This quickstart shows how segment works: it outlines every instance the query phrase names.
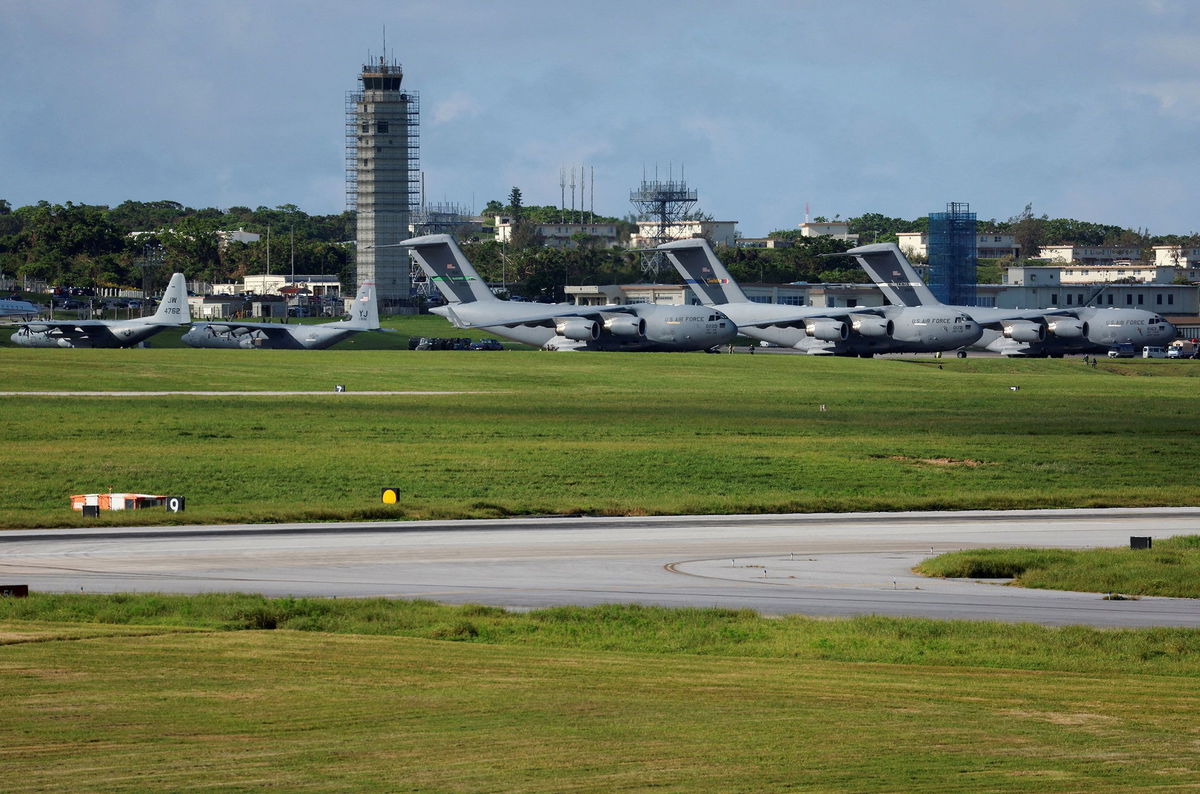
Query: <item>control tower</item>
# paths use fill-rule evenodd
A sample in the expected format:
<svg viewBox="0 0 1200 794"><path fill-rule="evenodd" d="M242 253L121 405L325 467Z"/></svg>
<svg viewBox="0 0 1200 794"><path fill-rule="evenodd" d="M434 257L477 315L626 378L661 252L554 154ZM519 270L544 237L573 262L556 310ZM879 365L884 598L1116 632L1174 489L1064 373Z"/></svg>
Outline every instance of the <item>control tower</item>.
<svg viewBox="0 0 1200 794"><path fill-rule="evenodd" d="M359 78L360 90L346 93L346 168L347 208L357 212L357 278L359 282L374 281L382 312L391 310L410 301L411 285L409 256L406 249L384 247L408 238L411 215L419 200L419 96L414 92L402 89L403 71L399 63L380 57L377 62L363 65Z"/></svg>

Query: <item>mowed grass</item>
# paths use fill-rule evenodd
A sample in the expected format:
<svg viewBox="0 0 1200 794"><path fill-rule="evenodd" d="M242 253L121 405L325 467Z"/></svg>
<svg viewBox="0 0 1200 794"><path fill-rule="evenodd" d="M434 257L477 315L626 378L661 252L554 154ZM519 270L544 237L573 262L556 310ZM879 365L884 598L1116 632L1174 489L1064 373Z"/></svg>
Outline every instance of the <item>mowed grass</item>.
<svg viewBox="0 0 1200 794"><path fill-rule="evenodd" d="M1193 504L1196 491L1184 473L1194 464L1197 432L1191 408L1199 368L1192 362L1104 362L1094 370L1077 361L861 360L762 355L590 354L370 351L55 350L3 349L0 358L11 390L315 390L316 396L3 397L6 441L0 453L0 525L8 527L82 525L66 504L69 494L113 490L185 495L189 512L173 517L157 511L109 514L89 524L499 516L547 513L642 514L1163 505ZM378 504L382 486L400 486L404 497L397 506ZM480 392L455 394L367 396L367 390Z"/></svg>
<svg viewBox="0 0 1200 794"><path fill-rule="evenodd" d="M944 577L987 578L1013 578L1012 585L1034 588L1137 595L1200 598L1200 536L1192 535L1157 540L1152 549L1113 548L1082 550L1042 549L979 549L943 554L923 562L915 569L926 575Z"/></svg>
<svg viewBox="0 0 1200 794"><path fill-rule="evenodd" d="M208 596L192 600L163 596L34 596L25 604L0 601L0 694L6 707L0 730L7 790L242 788L262 786L447 791L777 790L864 791L928 790L1119 791L1188 787L1196 781L1194 705L1200 693L1198 633L1181 630L1120 631L866 618L849 621L765 619L743 611L603 607L511 614L489 607L440 607L424 602L266 600L248 596ZM274 630L249 628L267 616L279 622Z"/></svg>

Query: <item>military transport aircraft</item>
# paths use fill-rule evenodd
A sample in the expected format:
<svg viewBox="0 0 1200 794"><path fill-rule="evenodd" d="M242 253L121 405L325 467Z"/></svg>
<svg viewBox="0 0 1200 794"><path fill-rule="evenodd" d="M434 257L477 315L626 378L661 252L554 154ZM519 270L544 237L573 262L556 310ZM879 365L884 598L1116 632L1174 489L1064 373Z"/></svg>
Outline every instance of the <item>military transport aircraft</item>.
<svg viewBox="0 0 1200 794"><path fill-rule="evenodd" d="M927 308L938 307L965 312L983 327L983 335L972 347L1011 356L1039 357L1044 356L1060 357L1068 353L1104 352L1117 344L1150 345L1165 345L1176 337L1176 329L1159 314L1139 309L1096 307L1060 308L1025 310L987 307L945 306L933 295L895 243L880 243L850 249L846 254L854 256L891 302L903 306Z"/></svg>
<svg viewBox="0 0 1200 794"><path fill-rule="evenodd" d="M721 310L738 325L739 333L752 338L804 351L811 355L856 355L868 357L877 353L949 351L964 347L980 339L981 330L977 322L951 307L929 306L912 309L899 306L828 308L752 303L716 256L707 240L697 238L668 242L659 246L703 304Z"/></svg>
<svg viewBox="0 0 1200 794"><path fill-rule="evenodd" d="M181 339L190 346L201 348L325 349L355 333L380 329L374 283L367 282L360 286L351 314L350 319L312 325L294 325L238 321L193 323L192 327Z"/></svg>
<svg viewBox="0 0 1200 794"><path fill-rule="evenodd" d="M38 307L28 301L9 299L0 299L0 316L16 316L31 319L39 313Z"/></svg>
<svg viewBox="0 0 1200 794"><path fill-rule="evenodd" d="M108 321L94 320L33 320L22 324L10 339L14 344L30 347L103 348L130 347L169 327L174 327L190 322L185 279L182 273L173 274L155 314L150 317Z"/></svg>
<svg viewBox="0 0 1200 794"><path fill-rule="evenodd" d="M720 311L697 306L648 304L585 306L564 303L554 304L518 303L499 299L479 276L452 237L445 234L433 234L407 240L396 245L408 248L429 279L437 286L448 304L431 309L461 328L481 328L492 334L550 350L681 351L706 350L733 340L737 332L735 324Z"/></svg>

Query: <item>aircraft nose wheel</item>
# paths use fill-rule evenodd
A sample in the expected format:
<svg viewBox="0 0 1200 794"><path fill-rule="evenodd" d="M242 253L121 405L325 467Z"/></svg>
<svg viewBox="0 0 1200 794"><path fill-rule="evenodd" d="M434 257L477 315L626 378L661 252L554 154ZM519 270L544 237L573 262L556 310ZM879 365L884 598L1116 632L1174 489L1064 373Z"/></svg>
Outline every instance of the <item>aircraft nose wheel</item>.
<svg viewBox="0 0 1200 794"><path fill-rule="evenodd" d="M957 358L965 358L967 357L967 353L963 350L959 350L956 354Z"/></svg>

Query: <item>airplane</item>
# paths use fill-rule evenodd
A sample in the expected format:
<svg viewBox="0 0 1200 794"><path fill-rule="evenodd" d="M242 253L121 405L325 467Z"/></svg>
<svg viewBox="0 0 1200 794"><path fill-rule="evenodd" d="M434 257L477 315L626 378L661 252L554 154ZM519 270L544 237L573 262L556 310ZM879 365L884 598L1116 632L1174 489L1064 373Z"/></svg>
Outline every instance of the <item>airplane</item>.
<svg viewBox="0 0 1200 794"><path fill-rule="evenodd" d="M173 274L155 314L150 317L108 321L96 320L34 320L23 323L10 339L15 345L30 347L93 348L109 348L130 347L167 328L179 326L190 322L185 279L182 273Z"/></svg>
<svg viewBox="0 0 1200 794"><path fill-rule="evenodd" d="M982 332L979 325L960 311L941 307L890 307L802 308L788 305L755 303L749 300L705 239L697 238L663 243L656 248L664 252L702 304L719 309L734 321L742 335L803 351L811 355L854 355L869 357L879 353L914 352L935 352L959 349L978 340Z"/></svg>
<svg viewBox="0 0 1200 794"><path fill-rule="evenodd" d="M989 351L1012 357L1060 357L1069 353L1105 352L1117 344L1166 345L1176 337L1176 329L1159 314L1137 309L1098 307L1060 308L1025 310L987 307L945 306L933 295L895 243L881 243L862 246L847 251L871 277L892 303L912 307L941 307L964 312L983 327L983 334L971 348Z"/></svg>
<svg viewBox="0 0 1200 794"><path fill-rule="evenodd" d="M374 283L365 282L359 288L351 315L351 319L311 325L294 325L239 321L217 322L196 322L181 338L189 346L200 348L277 349L325 349L353 334L363 331L380 329Z"/></svg>
<svg viewBox="0 0 1200 794"><path fill-rule="evenodd" d="M27 301L7 299L0 299L0 316L18 316L30 319L36 316L40 311L37 306Z"/></svg>
<svg viewBox="0 0 1200 794"><path fill-rule="evenodd" d="M481 328L496 336L554 351L596 350L613 351L667 351L676 352L709 350L732 341L738 333L735 324L722 312L710 308L681 305L632 304L628 305L582 306L566 303L544 304L519 303L501 300L487 287L450 234L432 234L403 241L394 247L406 247L430 280L437 286L448 303L430 310L445 317L458 328Z"/></svg>

